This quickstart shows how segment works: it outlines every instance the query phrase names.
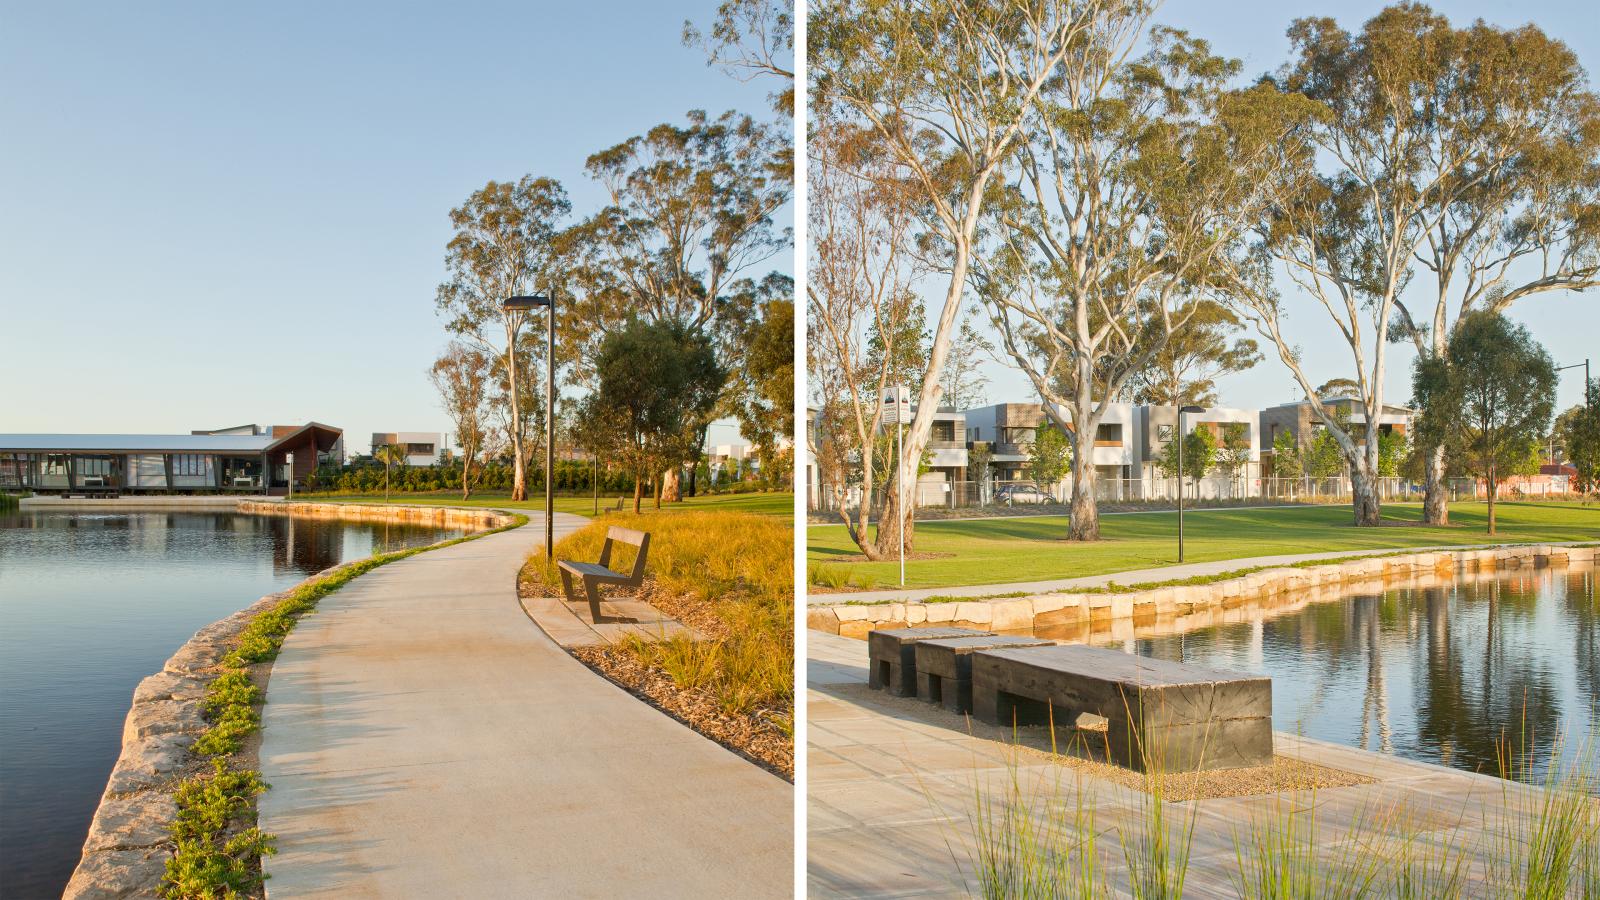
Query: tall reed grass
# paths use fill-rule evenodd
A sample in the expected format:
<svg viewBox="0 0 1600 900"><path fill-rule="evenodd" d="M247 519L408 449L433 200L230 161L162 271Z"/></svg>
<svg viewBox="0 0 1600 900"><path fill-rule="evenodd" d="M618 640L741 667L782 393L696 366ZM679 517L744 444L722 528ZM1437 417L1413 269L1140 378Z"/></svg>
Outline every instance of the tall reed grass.
<svg viewBox="0 0 1600 900"><path fill-rule="evenodd" d="M793 529L790 522L776 517L741 512L701 511L676 513L672 516L619 514L603 516L556 544L557 559L597 560L609 526L633 527L652 534L645 570L658 589L676 597L698 613L709 639L697 641L682 636L660 641L632 639L621 645L642 664L659 669L683 687L707 692L725 712L738 713L776 709L780 728L793 733L794 612ZM529 563L526 576L557 592L561 584L557 570L537 554ZM610 565L621 571L632 566L636 550L618 544Z"/></svg>
<svg viewBox="0 0 1600 900"><path fill-rule="evenodd" d="M1525 900L1600 899L1600 798L1593 796L1594 755L1586 748L1576 765L1563 766L1560 746L1550 747L1549 776L1532 786L1512 781L1508 769L1500 798L1481 810L1464 802L1454 818L1430 816L1401 802L1363 805L1331 822L1324 819L1334 800L1310 787L1274 795L1231 832L1234 855L1231 887L1238 897L1265 900L1343 900L1347 898L1453 898L1476 895ZM1072 773L1070 786L1019 764L1020 744L1013 745L998 784L980 782L976 771L965 821L946 842L971 895L987 898L1176 898L1185 895L1199 803L1169 801L1158 774L1145 775L1141 801L1132 809L1112 808L1120 822L1106 822L1107 810L1095 801L1096 783L1087 775ZM1533 753L1518 757L1531 768ZM1119 848L1122 866L1113 871Z"/></svg>

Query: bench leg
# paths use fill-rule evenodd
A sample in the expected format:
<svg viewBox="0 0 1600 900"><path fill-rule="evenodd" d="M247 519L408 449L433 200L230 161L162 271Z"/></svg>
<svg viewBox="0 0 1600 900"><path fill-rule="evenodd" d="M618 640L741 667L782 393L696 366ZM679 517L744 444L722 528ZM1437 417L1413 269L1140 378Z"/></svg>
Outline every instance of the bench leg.
<svg viewBox="0 0 1600 900"><path fill-rule="evenodd" d="M568 601L576 603L579 599L575 593L571 573L565 569L561 569L560 572L565 596Z"/></svg>
<svg viewBox="0 0 1600 900"><path fill-rule="evenodd" d="M585 576L583 582L591 612L593 622L599 624L606 620L600 608L601 597L598 583L589 576Z"/></svg>

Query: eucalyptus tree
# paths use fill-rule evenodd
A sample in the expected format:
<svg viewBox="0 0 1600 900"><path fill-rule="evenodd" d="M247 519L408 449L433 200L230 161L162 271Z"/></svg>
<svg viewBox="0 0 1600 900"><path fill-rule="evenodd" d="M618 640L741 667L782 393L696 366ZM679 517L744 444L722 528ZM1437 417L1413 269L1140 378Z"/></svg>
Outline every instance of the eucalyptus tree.
<svg viewBox="0 0 1600 900"><path fill-rule="evenodd" d="M968 279L996 322L1004 348L1041 397L1048 416L1073 437L1070 540L1099 539L1093 447L1105 412L1173 339L1248 266L1248 238L1282 181L1304 162L1281 148L1282 140L1311 109L1304 101L1263 87L1228 89L1241 64L1214 55L1205 41L1148 22L1149 8L1131 5L1101 19L1028 106L1027 139L1019 143L993 193L982 249ZM1148 49L1134 58L1142 37Z"/></svg>
<svg viewBox="0 0 1600 900"><path fill-rule="evenodd" d="M682 38L685 46L700 46L706 54L708 65L717 65L734 77L744 80L767 77L776 79L784 86L771 96L774 109L786 121L796 114L795 104L793 44L794 36L794 4L783 0L724 0L718 8L707 35L689 21L685 21Z"/></svg>
<svg viewBox="0 0 1600 900"><path fill-rule="evenodd" d="M905 169L903 182L931 232L945 246L940 267L947 272L942 304L934 325L916 411L895 466L896 490L888 492L876 535L879 552L914 544L913 508L902 508L897 498L914 487L917 466L926 451L942 389L942 374L958 318L980 220L997 171L1025 137L1027 110L1070 53L1094 39L1095 28L1103 19L1128 6L1147 7L1142 0L1021 0L1003 3L973 3L966 0L821 0L810 7L808 62L813 107L827 107L873 131L891 158Z"/></svg>
<svg viewBox="0 0 1600 900"><path fill-rule="evenodd" d="M1432 290L1421 293L1414 306L1406 295L1396 300L1400 335L1410 337L1422 357L1442 356L1456 322L1477 311L1502 312L1523 297L1551 291L1580 290L1600 285L1600 100L1588 87L1585 74L1571 48L1531 25L1505 30L1480 21L1452 32L1444 18L1410 9L1397 26L1447 44L1443 65L1424 67L1420 81L1433 92L1423 96L1432 113L1423 123L1433 135L1425 168L1442 173L1429 204L1431 223L1416 259L1432 276ZM1434 447L1425 456L1425 522L1448 522L1444 447Z"/></svg>
<svg viewBox="0 0 1600 900"><path fill-rule="evenodd" d="M1539 447L1552 419L1557 375L1550 356L1523 327L1497 313L1477 312L1458 322L1443 355L1417 358L1414 370L1415 401L1422 411L1417 420L1418 431L1430 444L1447 448L1456 466L1486 481L1488 493L1487 532L1495 534L1495 504L1500 478L1536 469Z"/></svg>
<svg viewBox="0 0 1600 900"><path fill-rule="evenodd" d="M449 279L437 288L436 307L451 334L498 361L507 388L501 393L514 458L512 500L526 500L526 461L531 458L522 399L536 391L530 379L523 378L522 362L540 351L518 341L529 312L502 307L506 298L548 289L562 221L570 212L570 204L562 186L555 179L526 176L516 182L490 182L449 214L455 233L447 245L446 263Z"/></svg>
<svg viewBox="0 0 1600 900"><path fill-rule="evenodd" d="M432 365L428 374L439 395L441 405L452 424L458 445L462 448L462 467L461 484L463 499L471 498L475 462L481 457L487 458L492 455L493 449L486 408L489 396L492 362L485 352L453 340L447 349Z"/></svg>
<svg viewBox="0 0 1600 900"><path fill-rule="evenodd" d="M1387 7L1352 35L1328 18L1297 19L1289 30L1294 56L1272 79L1282 90L1306 96L1326 110L1302 135L1317 151L1318 165L1306 184L1286 193L1263 228L1264 245L1297 286L1324 308L1353 357L1357 395L1369 423L1381 412L1388 344L1411 339L1423 358L1441 354L1456 320L1475 311L1500 311L1530 293L1595 286L1600 262L1600 109L1571 50L1531 26L1506 31L1480 22L1461 30L1419 3ZM1379 469L1378 441L1361 441L1332 418L1300 366L1296 345L1285 333L1278 298L1256 292L1249 299L1257 323L1306 392L1319 418L1330 429L1351 469L1356 524L1378 525L1379 503L1372 481ZM1426 522L1447 522L1443 448L1425 448ZM1413 281L1423 271L1433 274L1431 287Z"/></svg>
<svg viewBox="0 0 1600 900"><path fill-rule="evenodd" d="M888 387L922 371L923 316L914 285L922 272L912 247L916 226L915 201L907 170L873 129L840 115L836 105L814 104L811 111L807 174L807 210L810 240L807 250L808 392L818 411L808 437L835 507L853 541L868 559L883 558L870 532L878 481L876 445L884 423L879 401ZM847 501L853 492L860 500L852 507Z"/></svg>
<svg viewBox="0 0 1600 900"><path fill-rule="evenodd" d="M1204 298L1192 300L1174 310L1174 315L1186 322L1149 359L1144 369L1133 373L1129 382L1134 403L1177 406L1194 405L1209 407L1218 405L1217 379L1247 370L1260 363L1261 357L1256 340L1234 336L1242 327L1240 320L1225 304Z"/></svg>
<svg viewBox="0 0 1600 900"><path fill-rule="evenodd" d="M727 372L743 350L738 340L757 313L757 268L791 245L790 231L775 224L775 215L789 200L793 189L779 161L786 138L779 129L732 111L712 120L702 111L691 111L686 126L663 124L589 157L586 170L605 189L609 205L575 228L566 240L575 271L569 280L588 319L568 336L575 345L593 344L633 314L654 323L672 323L708 337L717 349L720 368ZM689 458L672 463L665 475L667 500L677 499L677 464L697 461L711 413L705 419L685 425L695 432ZM583 355L593 358L592 345Z"/></svg>

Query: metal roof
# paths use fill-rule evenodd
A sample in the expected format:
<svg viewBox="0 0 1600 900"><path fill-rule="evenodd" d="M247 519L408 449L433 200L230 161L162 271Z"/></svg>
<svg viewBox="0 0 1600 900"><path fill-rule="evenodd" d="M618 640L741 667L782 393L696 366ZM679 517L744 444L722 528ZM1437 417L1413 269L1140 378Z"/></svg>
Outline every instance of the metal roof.
<svg viewBox="0 0 1600 900"><path fill-rule="evenodd" d="M0 452L175 452L259 454L275 442L271 435L187 435L143 434L0 434Z"/></svg>

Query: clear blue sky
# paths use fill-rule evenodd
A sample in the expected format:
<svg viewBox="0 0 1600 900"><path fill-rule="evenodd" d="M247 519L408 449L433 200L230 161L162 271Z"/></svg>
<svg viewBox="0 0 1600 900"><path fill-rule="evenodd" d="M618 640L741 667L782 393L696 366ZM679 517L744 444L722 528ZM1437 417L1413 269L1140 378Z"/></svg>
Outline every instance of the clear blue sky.
<svg viewBox="0 0 1600 900"><path fill-rule="evenodd" d="M446 339L433 305L450 231L446 213L478 186L531 173L561 179L578 214L595 210L603 197L582 171L586 156L695 108L770 115L769 84L736 82L680 41L683 21L708 22L716 2L403 3L0 2L0 385L0 432L176 432L246 423L324 422L345 428L352 449L364 449L371 431L447 429L424 372ZM791 272L787 254L772 265ZM735 437L723 427L713 442Z"/></svg>
<svg viewBox="0 0 1600 900"><path fill-rule="evenodd" d="M1249 80L1286 62L1290 46L1284 32L1295 17L1331 16L1352 32L1389 3L1371 0L1168 0L1155 17L1158 22L1187 30L1212 42L1215 52L1243 60L1243 78ZM1459 26L1480 18L1505 28L1531 22L1567 43L1588 70L1592 88L1600 88L1600 10L1593 0L1439 0L1428 5ZM1518 302L1508 315L1524 323L1560 365L1581 362L1587 354L1594 374L1600 378L1600 291L1546 293ZM1290 317L1285 333L1301 346L1308 375L1318 382L1353 372L1352 356L1325 312L1313 300L1292 294L1292 284L1284 287ZM1295 380L1262 339L1264 360L1251 370L1220 381L1222 405L1257 408L1300 399L1302 394ZM1390 346L1386 384L1388 400L1404 403L1410 396L1410 369L1414 355L1409 344ZM995 366L988 389L990 402L1033 399L1035 395L1025 377L1013 370ZM1581 369L1561 373L1558 410L1581 402Z"/></svg>

